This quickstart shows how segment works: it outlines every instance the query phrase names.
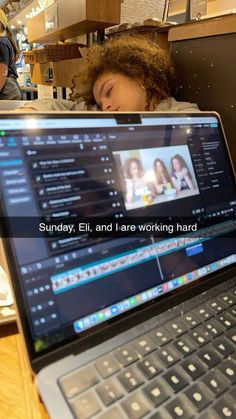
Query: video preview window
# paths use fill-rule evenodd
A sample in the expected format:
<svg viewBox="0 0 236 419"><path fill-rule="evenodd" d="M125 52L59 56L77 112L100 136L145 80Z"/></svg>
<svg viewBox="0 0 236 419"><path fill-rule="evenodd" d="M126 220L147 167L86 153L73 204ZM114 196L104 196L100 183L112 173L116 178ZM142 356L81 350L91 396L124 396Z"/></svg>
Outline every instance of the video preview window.
<svg viewBox="0 0 236 419"><path fill-rule="evenodd" d="M185 145L181 146L175 146L154 148L119 151L113 152L114 157L117 170L120 176L126 210L131 210L149 205L154 205L199 194L199 190L196 179L188 147Z"/></svg>

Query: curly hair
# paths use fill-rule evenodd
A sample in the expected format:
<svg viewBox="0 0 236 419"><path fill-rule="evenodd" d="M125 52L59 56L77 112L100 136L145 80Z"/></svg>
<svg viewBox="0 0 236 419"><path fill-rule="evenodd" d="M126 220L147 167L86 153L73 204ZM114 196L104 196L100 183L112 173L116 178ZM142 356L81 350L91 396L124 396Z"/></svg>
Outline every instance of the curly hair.
<svg viewBox="0 0 236 419"><path fill-rule="evenodd" d="M131 164L134 163L137 165L138 171L138 177L142 177L143 173L143 168L141 163L139 159L135 157L131 157L126 160L124 164L124 170L127 178L130 179L132 178L131 171Z"/></svg>
<svg viewBox="0 0 236 419"><path fill-rule="evenodd" d="M71 100L76 101L80 95L84 97L88 105L95 105L95 100L93 94L93 86L97 79L104 73L117 73L138 80L147 93L147 97L146 110L150 110L150 106L154 107L163 100L171 96L171 91L173 87L174 74L174 70L170 63L167 53L163 50L154 42L139 35L122 35L106 40L102 45L94 44L88 48L82 71L74 76L72 80L73 84L72 89ZM79 90L75 88L79 86Z"/></svg>

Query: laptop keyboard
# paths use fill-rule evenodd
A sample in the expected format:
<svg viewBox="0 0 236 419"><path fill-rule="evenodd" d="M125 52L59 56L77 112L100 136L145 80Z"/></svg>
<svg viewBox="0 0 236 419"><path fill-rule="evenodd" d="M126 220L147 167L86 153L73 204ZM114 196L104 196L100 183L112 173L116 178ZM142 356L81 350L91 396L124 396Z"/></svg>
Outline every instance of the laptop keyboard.
<svg viewBox="0 0 236 419"><path fill-rule="evenodd" d="M236 418L236 410L236 287L212 298L177 317L101 357L90 364L82 367L60 378L59 385L75 418L82 419L94 418L105 419L138 419L142 418L159 419L181 418L186 419L197 417L203 419Z"/></svg>

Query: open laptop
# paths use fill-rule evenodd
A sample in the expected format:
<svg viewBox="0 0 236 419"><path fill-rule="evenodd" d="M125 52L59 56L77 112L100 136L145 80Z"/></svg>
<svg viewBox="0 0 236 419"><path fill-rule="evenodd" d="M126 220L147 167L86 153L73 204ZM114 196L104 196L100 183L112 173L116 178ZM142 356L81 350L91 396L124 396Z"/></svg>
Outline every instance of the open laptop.
<svg viewBox="0 0 236 419"><path fill-rule="evenodd" d="M5 249L19 314L20 325L39 392L52 419L86 418L116 419L198 417L206 418L235 417L236 358L235 354L236 292L235 268L236 254L235 222L236 198L235 180L219 117L216 113L174 114L151 113L135 114L102 114L53 113L49 114L0 114L0 157L1 211ZM133 232L124 235L92 233L90 223L83 223L88 216L110 228L110 219L117 221L138 219L140 224L159 216L164 227L160 234ZM183 227L187 218L210 220L209 224L173 235L167 228L171 224L174 216ZM68 227L68 221L78 230L50 232L45 226ZM160 182L155 170L158 161L166 170Z"/></svg>

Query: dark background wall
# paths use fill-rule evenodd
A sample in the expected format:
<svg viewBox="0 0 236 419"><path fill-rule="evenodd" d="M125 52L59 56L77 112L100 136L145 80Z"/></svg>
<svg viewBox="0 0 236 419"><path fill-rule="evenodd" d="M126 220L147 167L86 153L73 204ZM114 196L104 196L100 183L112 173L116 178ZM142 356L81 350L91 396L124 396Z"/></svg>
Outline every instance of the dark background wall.
<svg viewBox="0 0 236 419"><path fill-rule="evenodd" d="M236 33L177 41L172 42L171 47L171 56L177 71L178 83L179 87L175 95L176 99L198 103L200 110L216 110L221 116L235 169L236 167Z"/></svg>

